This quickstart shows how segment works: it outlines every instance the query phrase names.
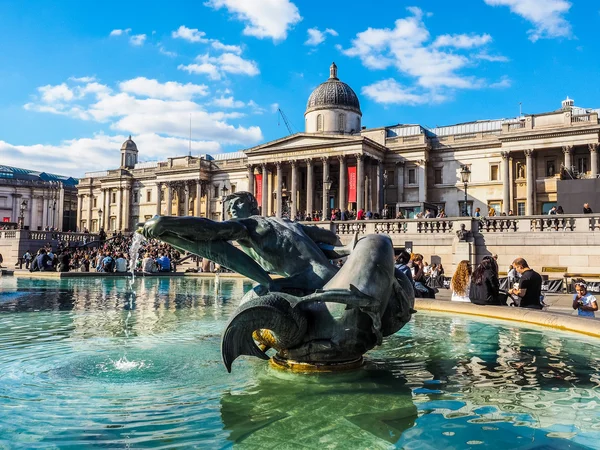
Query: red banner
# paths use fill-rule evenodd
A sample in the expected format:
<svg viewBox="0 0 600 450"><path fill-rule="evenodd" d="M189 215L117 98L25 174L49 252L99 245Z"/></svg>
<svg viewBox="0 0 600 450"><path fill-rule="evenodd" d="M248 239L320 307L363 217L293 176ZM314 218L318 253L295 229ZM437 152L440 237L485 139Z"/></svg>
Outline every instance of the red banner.
<svg viewBox="0 0 600 450"><path fill-rule="evenodd" d="M357 201L356 197L357 189L357 178L356 167L347 167L348 175L348 203L352 203ZM343 204L342 207L346 207Z"/></svg>
<svg viewBox="0 0 600 450"><path fill-rule="evenodd" d="M255 198L257 199L258 205L260 208L262 205L262 174L256 174L255 177L256 188L252 189L255 194Z"/></svg>

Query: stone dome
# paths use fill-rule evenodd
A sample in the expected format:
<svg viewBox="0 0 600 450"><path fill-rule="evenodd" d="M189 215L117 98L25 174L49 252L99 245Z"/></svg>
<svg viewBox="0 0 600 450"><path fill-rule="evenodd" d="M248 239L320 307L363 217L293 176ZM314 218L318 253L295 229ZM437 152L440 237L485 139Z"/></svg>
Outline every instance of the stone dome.
<svg viewBox="0 0 600 450"><path fill-rule="evenodd" d="M132 139L130 134L129 137L122 145L121 150L132 150L136 151L138 150L136 145L134 141Z"/></svg>
<svg viewBox="0 0 600 450"><path fill-rule="evenodd" d="M352 88L345 83L340 81L337 76L337 66L333 62L330 68L330 76L328 80L321 84L313 91L308 100L306 112L305 114L315 110L335 108L343 109L355 112L362 115L358 98Z"/></svg>

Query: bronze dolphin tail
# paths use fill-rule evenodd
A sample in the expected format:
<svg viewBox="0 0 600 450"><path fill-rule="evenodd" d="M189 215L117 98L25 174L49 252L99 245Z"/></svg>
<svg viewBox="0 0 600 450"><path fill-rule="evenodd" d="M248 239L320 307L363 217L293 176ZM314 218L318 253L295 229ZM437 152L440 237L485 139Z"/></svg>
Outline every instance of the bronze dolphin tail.
<svg viewBox="0 0 600 450"><path fill-rule="evenodd" d="M265 329L271 331L274 341L273 347L278 350L293 347L301 342L307 330L307 320L303 311L290 305L289 301L276 293L272 293L261 297L253 299L241 305L227 325L222 338L221 350L223 362L228 371L231 372L231 364L241 355L255 356L264 359L270 359L256 344L253 338L254 331Z"/></svg>

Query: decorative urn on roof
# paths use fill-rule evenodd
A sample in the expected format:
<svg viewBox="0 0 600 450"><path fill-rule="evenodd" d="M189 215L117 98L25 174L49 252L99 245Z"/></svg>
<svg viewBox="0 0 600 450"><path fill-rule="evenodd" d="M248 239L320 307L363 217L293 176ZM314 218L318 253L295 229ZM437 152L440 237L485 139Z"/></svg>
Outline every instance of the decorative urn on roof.
<svg viewBox="0 0 600 450"><path fill-rule="evenodd" d="M331 63L329 79L322 83L313 91L308 100L305 115L305 132L310 133L337 134L351 134L360 132L362 114L358 97L351 87L338 79L336 63Z"/></svg>

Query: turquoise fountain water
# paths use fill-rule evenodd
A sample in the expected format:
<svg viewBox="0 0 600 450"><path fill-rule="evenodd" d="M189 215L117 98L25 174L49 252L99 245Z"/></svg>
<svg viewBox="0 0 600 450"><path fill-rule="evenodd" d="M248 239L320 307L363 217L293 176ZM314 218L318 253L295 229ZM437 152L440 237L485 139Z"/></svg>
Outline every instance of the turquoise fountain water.
<svg viewBox="0 0 600 450"><path fill-rule="evenodd" d="M222 279L217 291L213 279L185 278L137 278L134 285L137 295L134 302L126 295L129 279L37 280L0 277L0 448L231 448L382 448L430 449L473 448L598 448L600 440L600 342L583 336L536 328L524 328L505 322L482 321L420 312L410 324L386 340L378 350L369 352L366 367L356 373L312 376L280 373L261 360L240 359L233 374L226 373L220 359L220 333L249 283ZM126 346L128 364L114 364L123 357Z"/></svg>

